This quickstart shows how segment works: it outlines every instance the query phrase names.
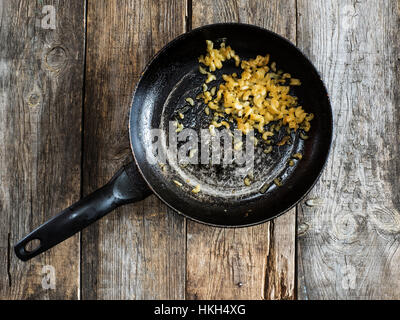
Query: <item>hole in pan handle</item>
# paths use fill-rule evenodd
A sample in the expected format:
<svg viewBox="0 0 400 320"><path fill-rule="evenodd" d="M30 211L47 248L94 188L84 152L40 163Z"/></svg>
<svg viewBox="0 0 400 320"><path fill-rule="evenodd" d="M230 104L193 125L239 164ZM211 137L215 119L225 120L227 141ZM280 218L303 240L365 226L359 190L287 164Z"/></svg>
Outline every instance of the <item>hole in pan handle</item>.
<svg viewBox="0 0 400 320"><path fill-rule="evenodd" d="M142 200L152 193L138 171L135 163L131 162L120 169L106 185L83 198L40 226L18 242L14 248L15 253L19 259L26 261L49 249L70 237L96 221L114 209L122 205ZM34 249L28 249L31 243L35 243Z"/></svg>

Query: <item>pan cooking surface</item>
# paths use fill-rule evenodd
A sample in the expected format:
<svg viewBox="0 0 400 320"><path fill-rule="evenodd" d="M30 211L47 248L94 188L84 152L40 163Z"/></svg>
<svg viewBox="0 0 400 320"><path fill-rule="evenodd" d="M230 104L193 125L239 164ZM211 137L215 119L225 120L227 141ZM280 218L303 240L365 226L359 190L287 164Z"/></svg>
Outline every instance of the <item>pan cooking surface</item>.
<svg viewBox="0 0 400 320"><path fill-rule="evenodd" d="M210 201L214 198L224 198L228 201L233 201L239 197L243 199L257 196L264 183L270 184L273 189L272 181L276 178L288 173L287 170L294 170L287 164L292 154L302 151L303 143L298 134L292 134L293 144L274 148L270 154L264 154L263 149L267 146L261 142L254 149L254 168L247 167L245 162L241 166L235 162L231 164L223 164L222 158L219 164L193 164L179 163L175 150L166 150L168 157L168 165L164 173L169 179L178 179L183 182L190 181L190 183L183 183L182 190L190 193L193 186L199 184L201 188L201 192L197 194L192 194L192 197L198 198L211 197ZM168 96L163 107L163 112L161 118L161 129L164 134L163 145L166 146L169 139L168 124L177 119L187 128L194 129L198 134L202 128L207 131L212 119L212 115L207 115L204 111L205 105L202 101L194 99L202 90L201 86L206 77L198 72L198 65L195 64L193 69L189 73L182 75L182 80L178 82ZM228 66L215 73L220 80L222 73L238 72L238 68L234 67L231 61ZM252 173L255 179L249 187L244 184L244 178ZM192 97L196 104L192 107L184 100L188 97ZM287 133L283 127L279 133L278 142ZM219 85L220 81L209 83L209 87ZM201 151L197 151L194 159L199 159ZM185 117L181 120L178 115L181 110ZM178 148L185 143L181 141ZM258 140L262 141L261 137L257 135ZM149 148L146 152L152 152ZM197 150L201 149L199 144ZM211 159L211 150L209 158Z"/></svg>
<svg viewBox="0 0 400 320"><path fill-rule="evenodd" d="M239 226L255 224L273 218L296 204L312 186L320 174L329 151L332 131L332 118L330 106L325 88L313 66L294 46L280 37L266 30L252 26L240 24L216 24L197 29L176 39L162 50L148 66L139 82L133 99L130 122L130 131L132 147L138 167L151 188L159 197L176 210L195 220L210 224L226 226ZM205 115L203 102L194 98L201 92L205 77L198 70L198 57L206 51L205 39L211 40L218 46L223 38L242 59L253 58L257 55L270 54L279 67L303 82L292 94L298 97L305 110L315 114L309 134L310 138L305 141L299 138L298 132L291 135L292 145L274 146L271 154L264 154L263 150L265 146L262 142L254 148L254 167L250 173L255 177L250 187L244 184L244 179L249 173L249 168L244 165L230 164L191 164L179 163L175 151L167 147L170 136L169 124L177 119L187 128L191 128L198 132L202 129L207 129L213 117ZM154 158L152 146L154 141L150 131L155 128L161 129L161 145L167 156L166 165ZM217 80L208 84L209 88L221 84L221 73L241 72L232 62L225 62L223 68L215 72ZM299 152L303 154L303 158L292 167L287 166L291 155ZM271 182L279 176L282 180L282 187L277 187ZM264 194L259 191L265 184L272 185ZM191 191L198 183L202 190L196 194ZM191 106L184 100L189 97L193 98L195 105ZM282 127L278 140L286 134L286 127ZM178 112L184 113L184 119L178 118ZM183 184L179 187L174 181ZM195 158L201 154L198 150ZM187 141L182 141L178 147Z"/></svg>

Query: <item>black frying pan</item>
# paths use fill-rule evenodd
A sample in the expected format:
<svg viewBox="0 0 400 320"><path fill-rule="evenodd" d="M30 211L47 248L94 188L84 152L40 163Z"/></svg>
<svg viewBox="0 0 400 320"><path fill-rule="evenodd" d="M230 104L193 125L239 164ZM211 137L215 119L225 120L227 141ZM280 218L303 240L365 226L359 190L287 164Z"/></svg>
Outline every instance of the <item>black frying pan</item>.
<svg viewBox="0 0 400 320"><path fill-rule="evenodd" d="M129 127L131 146L135 161L120 169L108 184L69 207L22 239L15 245L15 253L20 259L25 261L45 251L83 229L117 207L129 203L141 200L154 193L169 206L186 217L205 224L224 227L239 227L255 225L277 217L292 207L304 197L319 177L327 158L331 144L333 123L330 103L325 87L312 63L291 43L278 35L262 28L250 25L233 23L224 23L205 26L180 36L165 46L149 63L142 74L134 92L131 108ZM269 53L279 68L302 80L302 85L293 91L306 111L315 114L307 141L300 138L298 132L292 134L292 145L276 146L269 155L262 154L262 148L256 148L253 183L249 186L244 185L242 176L236 174L233 166L198 164L181 166L171 156L167 168L152 160L152 145L155 141L150 134L152 128L160 128L168 139L168 123L176 118L177 111L185 104L185 98L194 97L202 91L201 86L206 77L198 72L198 57L206 51L205 40L211 40L217 45L225 40L241 58L251 58ZM204 112L204 106L196 101L196 105L186 110L183 125L197 130L208 126L210 120ZM232 62L226 62L222 70L216 70L217 79L221 79L221 73L239 72ZM288 161L293 153L301 152L304 158L292 167L288 167ZM36 239L40 242L34 249L27 251L27 244ZM196 194L191 191L194 184L201 184L201 191ZM271 182L278 177L282 180L282 186L276 186ZM270 187L264 192L259 192L266 184ZM174 180L182 182L182 186L175 185ZM219 84L218 80L211 85Z"/></svg>

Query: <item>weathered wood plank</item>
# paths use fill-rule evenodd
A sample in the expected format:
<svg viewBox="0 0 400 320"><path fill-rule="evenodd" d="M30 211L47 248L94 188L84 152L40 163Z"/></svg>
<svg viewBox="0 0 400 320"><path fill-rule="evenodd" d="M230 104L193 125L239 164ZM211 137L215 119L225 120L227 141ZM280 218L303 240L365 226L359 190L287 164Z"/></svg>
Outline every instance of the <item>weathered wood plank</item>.
<svg viewBox="0 0 400 320"><path fill-rule="evenodd" d="M298 293L300 299L400 299L400 256L399 235L400 231L399 192L399 143L400 99L398 89L400 82L399 64L400 58L399 42L400 18L399 1L386 0L382 1L334 1L298 0L298 44L315 63L328 87L334 111L335 131L331 155L321 179L307 199L317 199L302 204L298 222L299 228L299 282Z"/></svg>
<svg viewBox="0 0 400 320"><path fill-rule="evenodd" d="M187 221L187 298L192 299L294 299L295 209L272 222L250 228L238 229L229 229L213 228ZM295 1L222 1L222 0L193 1L193 27L197 27L205 24L231 21L255 24L267 28L280 34L292 41L296 39Z"/></svg>
<svg viewBox="0 0 400 320"><path fill-rule="evenodd" d="M152 0L144 1L96 1L88 2L86 89L84 112L84 153L83 190L86 195L106 182L127 159L131 159L128 131L128 114L134 85L149 58L169 41L185 31L186 1L175 0L161 1ZM140 203L121 208L89 228L82 233L82 293L83 299L183 299L185 280L185 222L183 218L174 213L168 214L166 206L153 196Z"/></svg>
<svg viewBox="0 0 400 320"><path fill-rule="evenodd" d="M81 133L84 38L84 1L46 1L47 8L41 1L5 0L0 2L0 207L0 299L79 299L79 234L29 262L20 262L13 253L13 245L30 231L79 199L80 195ZM42 288L43 266L54 266L55 276L55 289ZM54 8L54 17L46 17Z"/></svg>

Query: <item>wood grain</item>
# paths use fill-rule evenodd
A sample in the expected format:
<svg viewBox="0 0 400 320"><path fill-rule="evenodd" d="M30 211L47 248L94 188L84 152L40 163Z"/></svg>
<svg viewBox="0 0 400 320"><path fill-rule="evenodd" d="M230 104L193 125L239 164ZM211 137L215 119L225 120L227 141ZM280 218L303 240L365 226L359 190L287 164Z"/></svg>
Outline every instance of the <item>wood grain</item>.
<svg viewBox="0 0 400 320"><path fill-rule="evenodd" d="M229 229L213 228L187 221L187 298L192 299L294 299L294 283L295 273L294 259L295 251L295 210L291 210L283 216L271 222L250 228L238 229ZM208 0L193 2L193 27L219 22L239 22L255 24L267 28L280 34L292 41L296 39L296 26L295 1L239 1Z"/></svg>
<svg viewBox="0 0 400 320"><path fill-rule="evenodd" d="M300 299L400 299L399 243L400 225L399 170L400 72L400 3L396 0L369 1L365 0L268 0L201 0L197 1L173 0L87 0L87 50L85 67L85 1L55 1L1 0L0 5L0 165L0 299L80 299L113 299L294 299L296 295ZM316 65L328 87L334 111L335 128L332 152L320 181L298 208L297 284L295 281L295 209L270 223L243 229L225 229L208 227L182 219L154 197L117 210L83 232L81 250L79 234L27 263L20 262L12 252L15 242L59 211L105 183L121 165L131 159L127 127L129 104L135 83L148 59L166 43L189 28L223 21L237 21L266 27L297 43ZM56 12L56 29L42 29L43 5L54 5ZM56 289L44 289L42 268L47 265L54 266L56 274Z"/></svg>
<svg viewBox="0 0 400 320"><path fill-rule="evenodd" d="M25 263L18 260L13 252L13 245L30 231L79 199L80 191L81 127L84 38L84 2L74 1L70 2L46 1L46 5L55 6L55 29L43 29L41 24L43 4L39 1L3 0L0 4L0 201L0 299L79 299L79 234L44 254ZM42 284L42 268L47 265L54 266L56 285L56 289L43 289Z"/></svg>
<svg viewBox="0 0 400 320"><path fill-rule="evenodd" d="M84 115L84 134L83 191L87 194L105 183L125 161L131 161L131 153L129 145L128 120L131 98L136 81L150 57L169 41L185 31L186 2L179 0L158 1L150 0L120 1L88 1L86 81ZM153 196L144 201L118 209L82 233L82 298L87 299L183 299L185 279L185 220L175 213L167 214L166 206Z"/></svg>
<svg viewBox="0 0 400 320"><path fill-rule="evenodd" d="M331 155L320 181L302 205L298 223L299 227L298 257L299 265L299 284L298 291L300 299L400 299L400 251L399 240L400 228L399 195L398 188L400 172L399 147L400 96L398 90L400 83L399 63L400 59L399 41L400 15L399 1L334 1L298 0L298 44L315 63L328 87L334 111L335 131Z"/></svg>

